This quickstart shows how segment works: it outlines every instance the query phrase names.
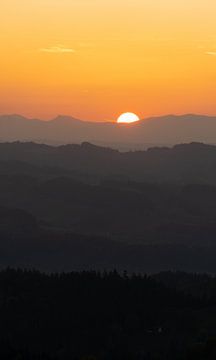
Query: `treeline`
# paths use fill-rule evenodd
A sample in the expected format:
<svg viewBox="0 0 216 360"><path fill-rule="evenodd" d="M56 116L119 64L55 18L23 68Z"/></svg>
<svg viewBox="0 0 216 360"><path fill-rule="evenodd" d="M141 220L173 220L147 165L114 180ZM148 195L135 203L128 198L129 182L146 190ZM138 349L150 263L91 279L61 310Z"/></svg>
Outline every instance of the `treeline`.
<svg viewBox="0 0 216 360"><path fill-rule="evenodd" d="M208 352L214 352L216 348L212 339L216 334L216 307L211 300L202 299L167 286L149 276L143 275L129 275L125 272L121 274L115 271L107 272L88 271L56 274L43 274L37 271L7 269L0 272L0 357L5 360L46 359L58 360L69 359L73 360L90 359L104 360L109 359L145 359L152 360L199 359L198 355ZM214 357L205 357L206 360Z"/></svg>
<svg viewBox="0 0 216 360"><path fill-rule="evenodd" d="M198 273L188 273L180 271L173 272L171 271L167 271L165 272L161 272L151 276L156 280L161 283L165 285L166 287L176 289L176 290L200 299L203 301L214 304L216 304L216 277L213 275Z"/></svg>

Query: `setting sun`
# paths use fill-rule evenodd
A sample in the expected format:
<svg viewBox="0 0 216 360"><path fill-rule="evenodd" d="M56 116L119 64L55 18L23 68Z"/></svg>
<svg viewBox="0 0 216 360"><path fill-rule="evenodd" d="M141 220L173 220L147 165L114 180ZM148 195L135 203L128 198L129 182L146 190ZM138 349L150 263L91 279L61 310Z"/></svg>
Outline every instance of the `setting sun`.
<svg viewBox="0 0 216 360"><path fill-rule="evenodd" d="M129 112L125 113L122 113L124 114L120 115L118 119L117 118L117 123L131 123L136 122L140 120L138 116L136 114Z"/></svg>

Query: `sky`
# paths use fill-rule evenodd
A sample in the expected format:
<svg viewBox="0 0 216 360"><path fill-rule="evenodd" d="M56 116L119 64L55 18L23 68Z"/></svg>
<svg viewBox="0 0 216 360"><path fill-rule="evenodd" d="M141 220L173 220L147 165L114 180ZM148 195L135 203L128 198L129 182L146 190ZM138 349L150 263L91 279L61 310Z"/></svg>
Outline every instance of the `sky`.
<svg viewBox="0 0 216 360"><path fill-rule="evenodd" d="M215 24L216 0L35 0L1 0L0 9L0 35L1 45L0 68L0 113L18 113L32 118L50 119L60 114L69 115L86 120L99 121L115 120L122 112L134 112L141 118L158 115L191 113L216 114L216 28Z"/></svg>

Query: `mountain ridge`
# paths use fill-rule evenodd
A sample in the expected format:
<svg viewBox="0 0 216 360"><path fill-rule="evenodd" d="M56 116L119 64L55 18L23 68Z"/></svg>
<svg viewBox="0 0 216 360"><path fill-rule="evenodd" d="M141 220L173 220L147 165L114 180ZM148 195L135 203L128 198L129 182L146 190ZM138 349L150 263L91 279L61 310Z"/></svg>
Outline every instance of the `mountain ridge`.
<svg viewBox="0 0 216 360"><path fill-rule="evenodd" d="M212 116L188 114L184 115L167 115L159 117L151 117L132 124L118 124L115 122L93 122L81 120L70 116L59 115L53 119L46 121L38 119L29 119L23 116L17 114L13 115L0 115L0 141L32 141L49 144L60 144L90 142L97 144L106 145L110 147L124 148L127 150L143 149L149 147L149 145L174 145L180 143L200 142L209 143L216 143L216 117Z"/></svg>
<svg viewBox="0 0 216 360"><path fill-rule="evenodd" d="M128 179L133 179L137 181L176 183L199 183L216 184L216 173L215 169L216 157L216 146L194 142L190 144L181 144L170 147L152 147L147 150L122 152L118 150L99 146L85 142L81 144L70 144L57 146L53 146L29 142L9 142L7 143L0 143L0 162L11 161L17 161L42 166L56 167L79 172L82 174L88 174L96 179L100 176L105 177L117 177Z"/></svg>

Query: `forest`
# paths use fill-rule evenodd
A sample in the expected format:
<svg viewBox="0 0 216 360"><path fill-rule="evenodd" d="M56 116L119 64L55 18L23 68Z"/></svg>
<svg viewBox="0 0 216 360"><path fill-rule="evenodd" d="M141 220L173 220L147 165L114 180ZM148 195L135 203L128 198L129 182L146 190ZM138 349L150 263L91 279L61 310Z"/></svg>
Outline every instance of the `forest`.
<svg viewBox="0 0 216 360"><path fill-rule="evenodd" d="M114 270L101 272L89 271L45 274L34 270L9 269L0 272L0 355L3 360L25 360L38 359L61 360L65 359L88 360L98 359L170 360L215 359L216 351L216 330L215 326L216 304L216 279L206 275L201 275L181 273L168 273L158 274L152 277L146 275L121 273Z"/></svg>

